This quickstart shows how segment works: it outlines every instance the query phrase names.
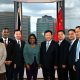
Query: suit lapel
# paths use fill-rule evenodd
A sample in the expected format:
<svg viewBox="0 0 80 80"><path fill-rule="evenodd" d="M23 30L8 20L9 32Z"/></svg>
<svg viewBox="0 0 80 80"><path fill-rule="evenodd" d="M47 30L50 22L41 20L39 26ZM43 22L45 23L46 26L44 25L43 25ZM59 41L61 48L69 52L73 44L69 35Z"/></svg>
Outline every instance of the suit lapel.
<svg viewBox="0 0 80 80"><path fill-rule="evenodd" d="M65 40L63 40L60 45L61 47L64 43L65 45Z"/></svg>
<svg viewBox="0 0 80 80"><path fill-rule="evenodd" d="M46 54L46 40L44 43L44 51Z"/></svg>
<svg viewBox="0 0 80 80"><path fill-rule="evenodd" d="M72 45L70 50L72 50L72 48L76 46L77 41L76 39Z"/></svg>
<svg viewBox="0 0 80 80"><path fill-rule="evenodd" d="M21 49L22 47L23 42L21 40Z"/></svg>
<svg viewBox="0 0 80 80"><path fill-rule="evenodd" d="M76 41L76 46L77 48L78 39Z"/></svg>
<svg viewBox="0 0 80 80"><path fill-rule="evenodd" d="M1 38L1 42L5 44L3 40L3 38ZM7 45L6 44L6 46L7 46Z"/></svg>
<svg viewBox="0 0 80 80"><path fill-rule="evenodd" d="M8 44L10 44L10 39L8 37Z"/></svg>
<svg viewBox="0 0 80 80"><path fill-rule="evenodd" d="M10 39L8 37L8 45L10 43ZM4 43L3 39L1 37L1 42Z"/></svg>

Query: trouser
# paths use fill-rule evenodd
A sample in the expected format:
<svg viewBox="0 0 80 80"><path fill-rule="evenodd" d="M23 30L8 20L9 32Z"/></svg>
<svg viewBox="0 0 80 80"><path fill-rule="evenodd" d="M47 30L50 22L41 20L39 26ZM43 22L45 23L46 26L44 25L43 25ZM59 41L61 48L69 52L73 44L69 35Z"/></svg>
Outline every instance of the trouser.
<svg viewBox="0 0 80 80"><path fill-rule="evenodd" d="M19 80L17 79L22 80L23 80L24 72L24 65L17 65L15 70L14 68L14 80Z"/></svg>
<svg viewBox="0 0 80 80"><path fill-rule="evenodd" d="M58 73L58 80L68 80L68 68L67 67L63 69L62 67L58 67L58 71L57 69Z"/></svg>
<svg viewBox="0 0 80 80"><path fill-rule="evenodd" d="M6 80L6 74L4 73L0 73L0 80Z"/></svg>
<svg viewBox="0 0 80 80"><path fill-rule="evenodd" d="M76 68L77 80L80 80L80 61L79 59L76 63Z"/></svg>
<svg viewBox="0 0 80 80"><path fill-rule="evenodd" d="M14 70L12 66L13 65L6 65L6 76L7 80L13 80L13 70Z"/></svg>
<svg viewBox="0 0 80 80"><path fill-rule="evenodd" d="M76 75L76 71L74 71L72 66L69 66L68 70L69 72L69 79L72 80L77 80L76 77L77 79Z"/></svg>
<svg viewBox="0 0 80 80"><path fill-rule="evenodd" d="M50 80L48 79L53 80L55 80L55 71L53 67L47 67L49 68L45 67L42 67L42 69L44 80Z"/></svg>
<svg viewBox="0 0 80 80"><path fill-rule="evenodd" d="M26 68L27 79L30 80L32 80L32 76L33 78L33 80L38 80L37 79L38 68L38 64L35 62L33 62L31 66L30 64L30 69L28 69Z"/></svg>

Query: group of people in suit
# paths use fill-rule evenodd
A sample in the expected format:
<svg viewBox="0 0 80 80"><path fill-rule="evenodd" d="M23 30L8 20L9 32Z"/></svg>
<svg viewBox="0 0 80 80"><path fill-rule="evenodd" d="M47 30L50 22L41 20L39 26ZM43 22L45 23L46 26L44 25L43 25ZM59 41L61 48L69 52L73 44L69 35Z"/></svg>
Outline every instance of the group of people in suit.
<svg viewBox="0 0 80 80"><path fill-rule="evenodd" d="M76 29L69 29L68 32L68 36L69 40L66 40L65 37L65 32L63 30L59 30L58 33L58 37L59 41L58 42L54 41L52 37L53 37L52 31L48 30L47 29L44 33L45 41L42 42L41 45L38 45L37 43L37 39L35 35L34 34L30 34L28 38L28 42L26 44L25 41L21 40L21 32L19 30L15 30L14 35L15 39L14 40L8 37L9 35L9 30L8 28L4 28L2 31L2 38L0 40L0 80L18 80L23 80L24 70L24 66L26 67L26 71L27 79L30 80L37 80L38 68L42 67L42 71L44 80L55 80L55 70L57 70L58 76L58 80L80 80L80 26L77 26Z"/></svg>
<svg viewBox="0 0 80 80"><path fill-rule="evenodd" d="M0 67L0 73L1 77L0 75L0 80L17 80L17 77L19 77L19 80L23 80L24 68L24 63L23 50L25 43L23 40L20 40L21 36L21 32L19 30L15 30L14 35L15 39L14 40L10 38L9 37L10 32L9 34L9 28L4 28L2 31L2 38L0 40L0 45L2 45L4 46L1 46L0 51L0 56L1 54L0 58L0 62L2 65Z"/></svg>

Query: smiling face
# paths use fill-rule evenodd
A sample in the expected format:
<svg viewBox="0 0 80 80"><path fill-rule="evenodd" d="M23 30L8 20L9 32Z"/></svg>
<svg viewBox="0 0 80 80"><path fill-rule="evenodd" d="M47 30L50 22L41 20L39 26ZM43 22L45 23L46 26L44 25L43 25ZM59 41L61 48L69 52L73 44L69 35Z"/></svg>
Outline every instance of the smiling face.
<svg viewBox="0 0 80 80"><path fill-rule="evenodd" d="M69 40L74 40L76 37L76 35L74 31L70 31L68 32L69 36L68 34Z"/></svg>
<svg viewBox="0 0 80 80"><path fill-rule="evenodd" d="M35 37L34 36L30 36L29 42L31 43L29 44L35 44Z"/></svg>
<svg viewBox="0 0 80 80"><path fill-rule="evenodd" d="M66 35L62 32L58 32L58 39L60 40L64 40L65 36Z"/></svg>
<svg viewBox="0 0 80 80"><path fill-rule="evenodd" d="M76 28L76 36L79 40L80 38L80 28Z"/></svg>
<svg viewBox="0 0 80 80"><path fill-rule="evenodd" d="M15 34L14 35L17 40L20 40L21 38L21 32L19 31L15 31Z"/></svg>
<svg viewBox="0 0 80 80"><path fill-rule="evenodd" d="M52 34L50 32L46 32L48 33L45 33L45 37L46 41L50 41L52 38Z"/></svg>
<svg viewBox="0 0 80 80"><path fill-rule="evenodd" d="M7 29L3 29L2 32L2 37L4 38L8 38L9 34L9 30Z"/></svg>

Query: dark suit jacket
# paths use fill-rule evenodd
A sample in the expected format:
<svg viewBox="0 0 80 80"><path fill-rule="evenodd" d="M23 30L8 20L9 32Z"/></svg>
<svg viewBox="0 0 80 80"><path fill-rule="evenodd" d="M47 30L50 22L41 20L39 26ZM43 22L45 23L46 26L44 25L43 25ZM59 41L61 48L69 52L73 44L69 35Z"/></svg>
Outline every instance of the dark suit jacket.
<svg viewBox="0 0 80 80"><path fill-rule="evenodd" d="M49 47L47 53L46 50L46 41L45 41L41 43L40 54L40 62L42 66L49 67L51 66L54 67L52 66L57 65L57 58L58 44L54 41L52 39L52 41Z"/></svg>
<svg viewBox="0 0 80 80"><path fill-rule="evenodd" d="M14 63L17 65L23 65L24 63L23 51L25 43L24 41L21 41L21 46L20 48L19 43L18 45L16 40L14 40L15 42L14 47L15 45L15 52L14 59Z"/></svg>
<svg viewBox="0 0 80 80"><path fill-rule="evenodd" d="M76 51L77 43L78 43L78 39L76 39L72 45L69 51L69 60L68 58L69 62L69 66L73 66L71 65L75 64Z"/></svg>
<svg viewBox="0 0 80 80"><path fill-rule="evenodd" d="M14 55L14 41L12 39L8 38L8 45L6 45L7 55L7 56L6 60L10 60L13 61ZM1 37L0 42L4 43L3 39Z"/></svg>
<svg viewBox="0 0 80 80"><path fill-rule="evenodd" d="M59 66L66 65L68 64L68 60L69 50L69 45L70 45L68 41L64 39L61 43L59 47L58 56L58 64Z"/></svg>

